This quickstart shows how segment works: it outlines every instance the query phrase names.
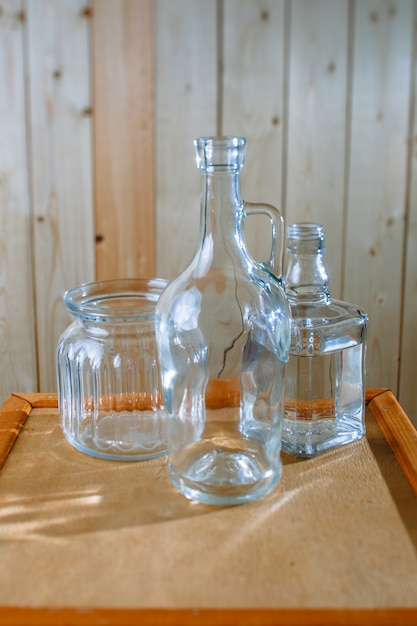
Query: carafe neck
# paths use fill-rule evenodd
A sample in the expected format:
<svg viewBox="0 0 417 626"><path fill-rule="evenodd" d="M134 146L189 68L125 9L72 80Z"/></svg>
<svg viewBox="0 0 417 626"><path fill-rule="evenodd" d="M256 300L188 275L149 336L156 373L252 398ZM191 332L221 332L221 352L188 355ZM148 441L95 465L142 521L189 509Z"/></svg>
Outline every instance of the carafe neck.
<svg viewBox="0 0 417 626"><path fill-rule="evenodd" d="M236 221L243 213L243 202L241 198L240 187L240 180L239 171L227 168L221 171L202 171L202 181L201 196L203 219L205 223L205 232L213 232L222 231L223 227L227 226L234 228Z"/></svg>
<svg viewBox="0 0 417 626"><path fill-rule="evenodd" d="M244 248L244 243L242 233L242 225L244 213L244 205L241 198L240 185L240 170L244 163L245 143L244 138L227 137L225 138L205 138L197 139L195 143L197 158L197 164L202 174L201 199L201 211L200 252L206 264L227 263L231 261L235 253L239 255Z"/></svg>

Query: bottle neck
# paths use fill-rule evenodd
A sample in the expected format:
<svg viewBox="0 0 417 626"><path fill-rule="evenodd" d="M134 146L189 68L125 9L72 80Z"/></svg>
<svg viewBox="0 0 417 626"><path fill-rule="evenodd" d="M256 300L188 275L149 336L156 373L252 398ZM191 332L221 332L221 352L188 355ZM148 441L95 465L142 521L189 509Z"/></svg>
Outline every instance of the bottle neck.
<svg viewBox="0 0 417 626"><path fill-rule="evenodd" d="M242 232L241 226L244 213L243 204L240 193L240 181L239 170L227 167L214 168L208 167L202 171L201 200L201 211L200 250L207 263L210 258L211 264L224 263L232 260L235 253L239 254L243 247Z"/></svg>
<svg viewBox="0 0 417 626"><path fill-rule="evenodd" d="M319 224L299 223L288 226L287 238L285 284L286 294L290 304L326 304L330 302L330 295L328 289L328 276L323 257L325 249L324 244L324 228Z"/></svg>

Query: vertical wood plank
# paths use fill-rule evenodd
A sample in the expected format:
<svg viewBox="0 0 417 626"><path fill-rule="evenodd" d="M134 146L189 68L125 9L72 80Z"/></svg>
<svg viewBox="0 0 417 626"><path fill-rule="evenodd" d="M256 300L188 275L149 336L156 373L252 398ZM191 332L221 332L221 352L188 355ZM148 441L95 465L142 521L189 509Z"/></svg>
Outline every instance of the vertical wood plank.
<svg viewBox="0 0 417 626"><path fill-rule="evenodd" d="M295 221L312 221L324 224L326 231L326 262L329 274L330 286L333 297L340 297L341 293L343 238L343 221L345 182L345 153L347 110L348 32L348 0L298 0L291 3L291 37L289 54L288 139L286 216L288 224Z"/></svg>
<svg viewBox="0 0 417 626"><path fill-rule="evenodd" d="M153 105L152 82L152 0L96 0L93 5L94 49L94 121L96 226L97 240L97 278L104 279L123 277L153 277L155 270L154 247Z"/></svg>
<svg viewBox="0 0 417 626"><path fill-rule="evenodd" d="M242 194L249 202L267 202L282 210L282 190L284 106L285 13L283 0L228 0L224 2L223 25L223 36L222 133L226 135L244 135L247 139L247 154L245 166L242 173ZM265 260L269 254L271 237L269 224L256 217L248 217L245 222L245 233L248 247L252 255L259 260Z"/></svg>
<svg viewBox="0 0 417 626"><path fill-rule="evenodd" d="M155 93L156 139L156 209L157 231L157 274L168 279L175 277L190 260L198 242L200 175L196 167L193 141L197 136L216 135L217 92L217 64L216 3L203 0L154 0L155 15L156 75Z"/></svg>
<svg viewBox="0 0 417 626"><path fill-rule="evenodd" d="M69 319L61 300L64 289L94 279L93 209L92 196L91 118L89 44L89 7L85 0L63 0L56 2L39 0L27 2L28 50L28 69L30 96L29 123L31 138L30 147L34 220L35 281L36 289L38 357L41 391L52 391L56 388L55 373L55 350L59 335L68 324Z"/></svg>
<svg viewBox="0 0 417 626"><path fill-rule="evenodd" d="M412 100L414 104L414 109L412 113L412 121L413 125L411 129L409 149L409 169L408 212L407 226L405 238L405 266L403 306L403 314L399 384L398 396L401 404L417 428L417 396L416 381L417 359L417 335L416 331L417 325L417 68L417 0L413 0L414 15L414 49L412 87Z"/></svg>
<svg viewBox="0 0 417 626"><path fill-rule="evenodd" d="M28 186L25 111L24 58L24 15L22 2L18 0L6 0L1 2L0 26L0 190L0 400L2 404L11 392L37 390L37 379L33 293L31 267L30 212Z"/></svg>
<svg viewBox="0 0 417 626"><path fill-rule="evenodd" d="M412 1L363 0L356 3L353 78L350 167L346 237L345 298L362 306L370 317L367 360L368 386L391 387L396 394L399 348L404 220L405 212L407 147L413 26Z"/></svg>

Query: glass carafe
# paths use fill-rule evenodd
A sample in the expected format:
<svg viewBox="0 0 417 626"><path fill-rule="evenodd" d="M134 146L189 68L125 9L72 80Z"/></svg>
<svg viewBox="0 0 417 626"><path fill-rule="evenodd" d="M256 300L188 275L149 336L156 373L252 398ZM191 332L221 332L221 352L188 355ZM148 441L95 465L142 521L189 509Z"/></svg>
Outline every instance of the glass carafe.
<svg viewBox="0 0 417 626"><path fill-rule="evenodd" d="M188 267L163 292L156 309L156 332L166 410L168 414L168 470L174 486L187 497L210 504L234 504L252 500L268 493L277 483L281 474L280 452L285 370L289 352L290 330L290 312L281 283L274 274L279 274L282 250L277 249L284 236L280 212L269 205L248 205L240 197L240 170L244 163L246 140L238 137L208 138L195 140L197 164L202 174L200 240L197 250ZM272 248L269 262L263 265L253 260L246 250L243 229L244 217L250 213L266 213L272 224Z"/></svg>
<svg viewBox="0 0 417 626"><path fill-rule="evenodd" d="M325 250L325 228L320 224L300 222L288 225L287 232L285 286L292 313L291 346L286 381L286 393L282 440L283 451L298 457L311 457L357 440L365 434L364 413L365 387L365 359L367 316L359 307L330 298L327 273L323 258Z"/></svg>

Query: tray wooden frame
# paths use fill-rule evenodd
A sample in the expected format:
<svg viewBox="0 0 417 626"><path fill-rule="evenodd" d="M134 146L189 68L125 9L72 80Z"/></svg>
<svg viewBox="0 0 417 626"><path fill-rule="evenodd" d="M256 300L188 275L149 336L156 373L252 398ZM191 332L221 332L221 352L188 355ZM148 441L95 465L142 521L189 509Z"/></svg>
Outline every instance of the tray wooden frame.
<svg viewBox="0 0 417 626"><path fill-rule="evenodd" d="M417 592L415 608L351 609L241 609L237 608L211 609L160 609L156 608L120 609L95 608L87 609L72 607L64 608L0 606L0 625L20 626L30 624L36 626L61 626L65 625L84 626L98 625L119 626L209 626L281 626L341 626L365 624L369 626L409 626L417 624ZM367 389L366 402L413 490L417 494L417 431L394 396L390 389ZM0 470L6 460L26 420L34 408L57 408L57 393L17 393L10 395L0 410Z"/></svg>

